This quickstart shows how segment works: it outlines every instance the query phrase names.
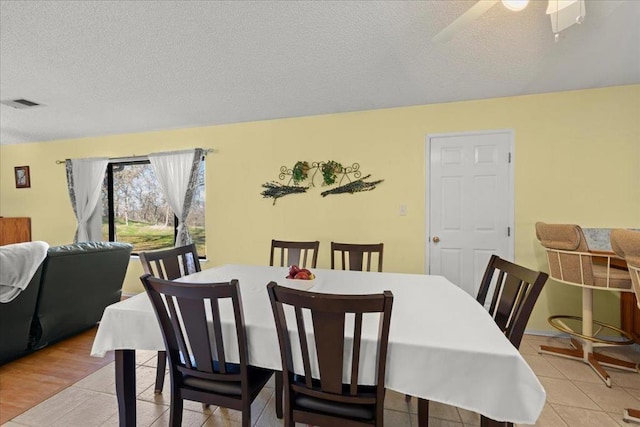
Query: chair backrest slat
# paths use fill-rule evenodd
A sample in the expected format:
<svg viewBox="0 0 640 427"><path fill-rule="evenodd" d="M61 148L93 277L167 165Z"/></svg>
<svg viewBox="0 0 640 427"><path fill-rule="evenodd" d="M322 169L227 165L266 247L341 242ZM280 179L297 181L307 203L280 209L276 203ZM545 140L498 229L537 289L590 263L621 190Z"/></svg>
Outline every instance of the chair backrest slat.
<svg viewBox="0 0 640 427"><path fill-rule="evenodd" d="M167 346L175 347L183 354L188 354L188 350L181 326L178 322L175 322L170 319L179 319L175 305L174 299L171 297L162 298L161 294L157 293L150 295L152 301L156 306L160 306L165 303L167 311L161 311L158 315L162 329L171 330L173 333L168 334L168 339L170 342ZM192 363L189 357L185 361L188 367L192 367Z"/></svg>
<svg viewBox="0 0 640 427"><path fill-rule="evenodd" d="M272 240L271 244L270 259L270 266L274 266L276 261L276 254L279 254L279 266L283 267L287 266L296 265L303 268L316 268L319 245L319 241L290 241ZM307 265L308 261L311 264Z"/></svg>
<svg viewBox="0 0 640 427"><path fill-rule="evenodd" d="M200 343L208 341L209 334L203 301L186 298L176 297L180 311L181 326L178 322L173 322L175 331L180 326L187 332L191 351L187 350L182 351L185 359L193 359L198 370L208 372L213 372L213 359L210 345L197 345ZM182 332L179 336L183 337ZM186 349L186 342L184 346Z"/></svg>
<svg viewBox="0 0 640 427"><path fill-rule="evenodd" d="M481 283L477 298L478 302L484 305L495 272L499 271L497 278L489 311L496 323L515 347L519 347L527 323L536 301L548 277L546 273L535 271L510 262L493 255L490 260Z"/></svg>
<svg viewBox="0 0 640 427"><path fill-rule="evenodd" d="M214 341L217 358L219 362L219 369L221 373L226 373L226 361L223 337L222 333L221 322L219 321L213 323L214 337ZM219 300L211 300L210 305L212 316L215 319L220 319Z"/></svg>
<svg viewBox="0 0 640 427"><path fill-rule="evenodd" d="M378 259L377 266L377 271L381 273L383 262L383 251L384 247L383 243L375 244L351 244L331 242L331 269L339 268L343 270L362 271L365 264L366 257L366 271L371 271L372 260L376 255ZM341 265L337 267L335 261L336 253L339 253Z"/></svg>
<svg viewBox="0 0 640 427"><path fill-rule="evenodd" d="M280 256L279 257L281 267L287 267L293 265L301 266L306 265L306 258L307 250L303 250L296 248L289 248L281 247L279 251ZM300 259L302 252L305 255L304 260L301 264Z"/></svg>
<svg viewBox="0 0 640 427"><path fill-rule="evenodd" d="M312 374L310 362L310 358L305 323L303 317L302 309L299 307L295 307L296 321L299 340L300 345L302 353L304 373L306 385L309 389L312 385Z"/></svg>
<svg viewBox="0 0 640 427"><path fill-rule="evenodd" d="M339 313L315 310L312 311L313 329L320 379L320 386L322 391L337 394L342 392L343 363L344 345L345 313Z"/></svg>
<svg viewBox="0 0 640 427"><path fill-rule="evenodd" d="M498 306L498 302L502 295L504 289L500 286L496 286L496 292L493 294L490 307L489 306L489 311L495 319L496 311L496 307ZM496 283L502 284L504 281L504 277L505 273L504 271L500 271Z"/></svg>
<svg viewBox="0 0 640 427"><path fill-rule="evenodd" d="M352 369L351 378L350 395L356 395L357 393L358 375L359 371L360 357L361 337L362 331L362 321L363 317L362 313L356 313L355 317L353 338Z"/></svg>

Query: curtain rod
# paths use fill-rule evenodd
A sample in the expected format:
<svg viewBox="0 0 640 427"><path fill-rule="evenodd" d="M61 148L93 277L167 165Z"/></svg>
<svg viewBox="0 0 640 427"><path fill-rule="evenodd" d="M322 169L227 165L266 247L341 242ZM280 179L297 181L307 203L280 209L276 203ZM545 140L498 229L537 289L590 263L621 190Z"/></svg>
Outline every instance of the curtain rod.
<svg viewBox="0 0 640 427"><path fill-rule="evenodd" d="M148 158L148 155L135 155L134 153L134 155L126 157L121 157L109 158L109 161L123 161L131 159L131 160L140 159L144 159ZM203 152L205 156L210 153L216 152L215 151L215 150L211 148L207 149L204 149ZM65 160L56 160L55 163L58 164L65 164L67 159Z"/></svg>

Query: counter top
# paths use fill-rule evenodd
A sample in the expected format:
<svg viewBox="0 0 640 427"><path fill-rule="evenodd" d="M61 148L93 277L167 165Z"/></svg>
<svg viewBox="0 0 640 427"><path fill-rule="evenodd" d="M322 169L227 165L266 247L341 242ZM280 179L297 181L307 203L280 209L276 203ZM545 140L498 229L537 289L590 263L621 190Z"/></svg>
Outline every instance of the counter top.
<svg viewBox="0 0 640 427"><path fill-rule="evenodd" d="M612 250L610 242L610 238L611 228L582 228L590 250L605 251L611 252ZM639 231L640 229L634 229Z"/></svg>

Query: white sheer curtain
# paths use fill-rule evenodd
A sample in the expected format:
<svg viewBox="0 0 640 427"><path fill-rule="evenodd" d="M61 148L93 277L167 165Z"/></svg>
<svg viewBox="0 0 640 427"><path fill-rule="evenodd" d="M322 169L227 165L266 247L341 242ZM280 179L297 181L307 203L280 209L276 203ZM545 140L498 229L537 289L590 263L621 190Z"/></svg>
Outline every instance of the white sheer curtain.
<svg viewBox="0 0 640 427"><path fill-rule="evenodd" d="M175 215L179 220L175 244L176 248L193 242L186 226L186 221L191 205L197 182L198 174L204 150L198 148L193 150L178 151L174 152L154 153L148 156L164 195Z"/></svg>
<svg viewBox="0 0 640 427"><path fill-rule="evenodd" d="M76 233L74 238L74 242L92 241L98 241L102 240L101 220L102 208L101 204L99 204L103 180L108 162L108 158L88 158L84 159L78 159L66 160L66 170L69 194L72 206L78 222Z"/></svg>

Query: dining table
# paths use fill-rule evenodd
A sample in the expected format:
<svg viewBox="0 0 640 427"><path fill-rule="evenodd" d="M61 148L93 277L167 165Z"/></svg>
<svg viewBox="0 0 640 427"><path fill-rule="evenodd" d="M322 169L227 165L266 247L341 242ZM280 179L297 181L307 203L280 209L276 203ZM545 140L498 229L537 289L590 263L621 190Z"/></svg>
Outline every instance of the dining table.
<svg viewBox="0 0 640 427"><path fill-rule="evenodd" d="M491 420L534 425L545 403L545 391L534 373L519 352L499 329L485 308L466 292L442 276L433 275L312 269L316 279L310 281L285 279L289 270L285 267L226 264L182 277L176 281L194 283L219 283L237 279L240 286L250 365L281 371L281 360L276 328L267 292L267 284L272 281L282 285L320 293L343 294L371 294L390 290L394 297L388 348L385 384L387 389L424 400L435 401L476 412ZM162 334L150 301L144 292L105 308L91 351L91 356L102 357L109 351L115 350L116 388L121 426L136 426L135 350L165 350ZM427 418L419 414L420 424L426 426ZM230 361L237 361L237 353L228 355Z"/></svg>

